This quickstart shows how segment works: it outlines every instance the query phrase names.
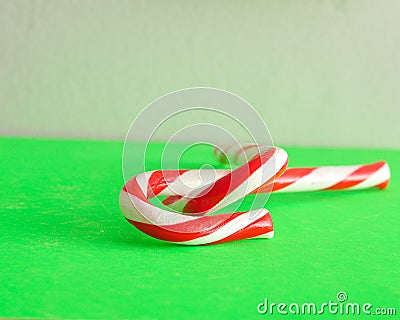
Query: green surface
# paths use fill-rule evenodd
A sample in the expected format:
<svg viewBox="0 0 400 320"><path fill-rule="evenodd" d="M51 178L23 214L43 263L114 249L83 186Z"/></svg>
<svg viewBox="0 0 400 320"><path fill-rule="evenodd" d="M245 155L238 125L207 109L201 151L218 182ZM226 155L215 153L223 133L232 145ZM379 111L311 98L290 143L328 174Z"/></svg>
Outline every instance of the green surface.
<svg viewBox="0 0 400 320"><path fill-rule="evenodd" d="M81 318L136 318L191 319L218 318L222 319L279 318L278 314L261 316L255 308L265 298L277 303L306 302L322 303L334 300L338 291L345 291L351 302L370 302L375 307L396 307L399 314L399 210L400 206L399 151L287 148L292 166L368 163L383 159L388 161L392 171L392 179L388 189L347 192L324 192L272 195L267 205L274 219L276 234L273 240L248 240L203 247L187 247L168 244L152 239L136 230L124 220L119 210L118 195L123 183L121 168L122 142L112 142L9 139L3 138L0 142L0 238L1 258L0 317ZM210 161L212 155L199 153L195 161L187 159L180 164L191 168Z"/></svg>

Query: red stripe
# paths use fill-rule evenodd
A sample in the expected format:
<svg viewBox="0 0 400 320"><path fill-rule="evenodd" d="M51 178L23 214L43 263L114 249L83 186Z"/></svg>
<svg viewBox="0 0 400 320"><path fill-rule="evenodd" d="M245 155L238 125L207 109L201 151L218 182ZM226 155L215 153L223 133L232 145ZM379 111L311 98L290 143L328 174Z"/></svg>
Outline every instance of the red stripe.
<svg viewBox="0 0 400 320"><path fill-rule="evenodd" d="M135 175L135 177L130 180L124 185L123 190L124 191L130 194L135 196L140 199L146 202L148 202L147 198L146 197L139 186Z"/></svg>
<svg viewBox="0 0 400 320"><path fill-rule="evenodd" d="M285 171L287 167L288 163L287 159L286 162L276 174L276 175L263 184L263 185L252 192L251 193L251 194L264 193L268 193L272 192L272 183L274 179L278 179ZM164 199L162 202L165 205L170 205L175 202L183 198L183 195L177 195L175 196L170 196Z"/></svg>
<svg viewBox="0 0 400 320"><path fill-rule="evenodd" d="M166 205L167 206L172 204L183 198L183 195L173 195L175 196L170 196L166 198L162 201L163 205Z"/></svg>
<svg viewBox="0 0 400 320"><path fill-rule="evenodd" d="M262 235L267 233L273 231L273 226L272 219L269 213L257 220L253 223L245 228L240 230L225 238L210 244L215 244L232 241L237 240L247 239Z"/></svg>
<svg viewBox="0 0 400 320"><path fill-rule="evenodd" d="M352 187L364 181L372 174L378 170L385 165L385 162L381 161L368 165L366 165L362 166L358 169L353 172L344 179L336 184L330 187L323 189L326 190L333 190L344 189Z"/></svg>
<svg viewBox="0 0 400 320"><path fill-rule="evenodd" d="M285 163L281 168L276 174L275 176L270 179L257 189L252 192L252 194L263 193L269 193L275 190L275 184L273 185L274 178L275 179L279 179L280 176L286 172L288 163L288 158ZM271 188L274 186L274 189Z"/></svg>
<svg viewBox="0 0 400 320"><path fill-rule="evenodd" d="M177 179L180 175L187 171L188 170L158 170L154 172L153 172L149 179L148 184L148 192L149 198L150 198L159 194L166 188L167 188L169 183L171 183Z"/></svg>
<svg viewBox="0 0 400 320"><path fill-rule="evenodd" d="M179 223L171 225L159 226L135 221L128 219L127 220L143 232L153 237L167 241L180 242L192 240L209 234L219 229L230 221L231 221L244 213L239 211L238 213L199 217L196 220Z"/></svg>
<svg viewBox="0 0 400 320"><path fill-rule="evenodd" d="M216 205L228 194L238 187L245 181L258 169L273 156L276 150L274 147L269 150L261 154L250 161L221 178L209 187L204 190L199 196L188 201L183 210L183 212L190 213L201 213L206 212Z"/></svg>
<svg viewBox="0 0 400 320"><path fill-rule="evenodd" d="M384 189L387 188L388 184L389 184L389 180L386 180L386 181L382 183L377 185L376 187L380 189Z"/></svg>

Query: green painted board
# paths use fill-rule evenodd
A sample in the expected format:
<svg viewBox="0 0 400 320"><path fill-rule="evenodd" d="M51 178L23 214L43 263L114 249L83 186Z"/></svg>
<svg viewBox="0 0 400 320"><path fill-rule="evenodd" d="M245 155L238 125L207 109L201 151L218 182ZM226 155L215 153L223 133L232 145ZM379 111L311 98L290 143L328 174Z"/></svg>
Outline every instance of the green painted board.
<svg viewBox="0 0 400 320"><path fill-rule="evenodd" d="M191 247L173 245L153 239L139 232L125 221L119 209L118 198L123 182L121 167L122 142L53 140L2 138L0 142L0 317L25 318L59 318L240 319L289 318L276 313L260 315L256 306L266 298L273 303L309 303L321 304L330 300L336 301L336 294L340 291L346 292L349 302L371 303L374 307L396 307L399 314L400 287L399 230L400 188L400 150L380 150L330 149L287 147L291 166L302 166L367 163L382 160L388 161L392 172L392 180L387 190L343 191L283 194L272 194L266 207L271 211L275 226L275 238L271 240L247 240L211 246ZM184 160L181 165L194 168L212 160L212 156L199 151L197 157ZM324 318L342 318L325 312ZM158 159L154 158L154 170Z"/></svg>

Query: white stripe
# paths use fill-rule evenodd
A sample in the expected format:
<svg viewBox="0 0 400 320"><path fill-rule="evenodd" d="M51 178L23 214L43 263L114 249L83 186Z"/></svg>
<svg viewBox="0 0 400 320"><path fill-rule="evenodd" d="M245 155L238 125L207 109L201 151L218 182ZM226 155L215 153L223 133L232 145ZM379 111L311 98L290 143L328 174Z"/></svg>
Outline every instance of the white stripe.
<svg viewBox="0 0 400 320"><path fill-rule="evenodd" d="M198 187L191 189L186 188L186 193L184 190L180 190L180 194L184 196L184 197L168 206L177 211L182 211L187 202L194 198L195 198L205 190L213 185L215 181L221 178L232 171L228 170L216 170L219 174L213 174L214 170L210 170L210 173L206 173L205 182L203 183L199 183L201 179L199 179L200 175L200 170L195 170L197 173L197 177L199 185Z"/></svg>
<svg viewBox="0 0 400 320"><path fill-rule="evenodd" d="M270 231L270 232L257 236L250 238L247 239L259 239L257 238L266 239L272 239L274 236L274 231Z"/></svg>
<svg viewBox="0 0 400 320"><path fill-rule="evenodd" d="M125 217L133 221L154 224L159 226L175 224L183 222L192 221L197 219L200 217L193 217L172 212L156 207L151 204L140 199L135 196L124 191L121 191L120 196L120 207Z"/></svg>
<svg viewBox="0 0 400 320"><path fill-rule="evenodd" d="M147 194L148 188L148 180L151 175L154 172L145 172L136 176L136 180L138 185L142 191L146 198L149 195Z"/></svg>
<svg viewBox="0 0 400 320"><path fill-rule="evenodd" d="M258 220L259 219L269 213L267 209L259 209L257 210L253 210L245 213L241 215L229 222L219 229L214 232L203 237L198 238L191 240L183 242L178 242L179 244L192 245L197 245L215 242L223 239L248 226L253 223L257 219L250 219L251 216L256 215Z"/></svg>
<svg viewBox="0 0 400 320"><path fill-rule="evenodd" d="M190 170L185 172L172 182L168 184L167 188L166 188L159 194L160 196L179 195L187 195L194 191L194 189L201 188L228 174L231 170Z"/></svg>

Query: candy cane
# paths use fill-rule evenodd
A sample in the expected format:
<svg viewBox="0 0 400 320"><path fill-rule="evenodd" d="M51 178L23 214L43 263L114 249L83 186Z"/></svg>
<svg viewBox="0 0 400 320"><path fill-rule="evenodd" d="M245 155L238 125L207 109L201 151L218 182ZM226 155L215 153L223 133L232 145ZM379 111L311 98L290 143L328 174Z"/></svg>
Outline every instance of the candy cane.
<svg viewBox="0 0 400 320"><path fill-rule="evenodd" d="M390 170L388 165L385 161L380 161L375 163L363 165L341 166L328 166L301 168L288 168L274 183L266 184L257 189L252 193L279 192L295 192L325 190L342 190L347 189L351 190L364 189L375 187L382 189L386 188L389 182L390 176ZM243 155L247 156L253 154L257 149L255 145L249 145L244 147L245 155L241 150L240 146L227 147L227 149L234 161L243 161ZM225 151L214 149L214 155L223 161ZM249 153L249 149L253 149L253 153Z"/></svg>
<svg viewBox="0 0 400 320"><path fill-rule="evenodd" d="M275 191L302 191L340 189L358 189L372 187L385 188L390 178L390 172L386 162L379 162L369 165L307 168L295 168L286 170L288 159L287 153L283 149L275 147L271 148L249 145L244 147L231 147L224 150L215 150L214 154L222 161L243 162L250 158L251 160L234 170L160 170L139 174L127 182L120 193L120 205L125 218L138 229L152 237L171 242L189 245L212 244L243 239L273 237L273 226L271 217L267 209L262 208L245 212L238 212L229 214L205 215L216 211L244 197L248 194ZM181 212L174 212L158 208L147 201L154 196L167 196L163 203Z"/></svg>
<svg viewBox="0 0 400 320"><path fill-rule="evenodd" d="M283 175L278 178L273 185L265 185L254 191L254 193L275 192L297 192L306 191L329 190L352 190L365 189L374 187L384 189L388 186L390 175L390 170L388 165L385 161L381 161L374 163L365 165L343 166L328 166L305 168L290 168L285 171Z"/></svg>

